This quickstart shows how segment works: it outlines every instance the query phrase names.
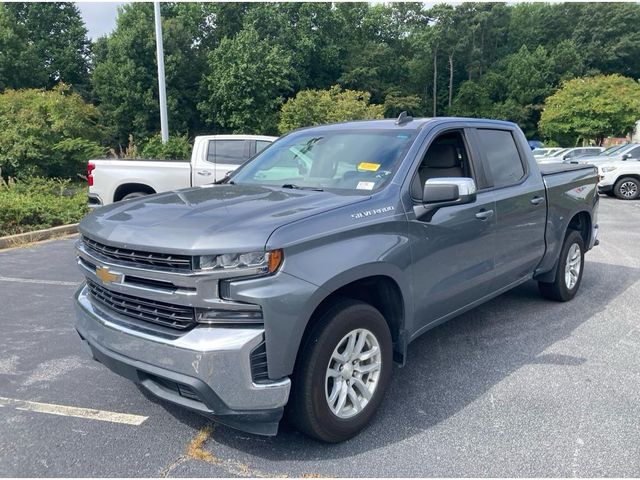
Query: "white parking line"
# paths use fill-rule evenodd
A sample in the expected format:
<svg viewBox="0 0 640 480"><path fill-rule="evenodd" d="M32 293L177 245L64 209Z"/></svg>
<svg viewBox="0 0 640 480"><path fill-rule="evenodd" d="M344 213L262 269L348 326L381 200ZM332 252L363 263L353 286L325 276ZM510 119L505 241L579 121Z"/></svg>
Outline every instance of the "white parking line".
<svg viewBox="0 0 640 480"><path fill-rule="evenodd" d="M140 426L148 417L144 416L114 412L68 406L43 403L0 397L0 407L5 406L13 406L16 410L29 411L64 416L75 417L117 423Z"/></svg>
<svg viewBox="0 0 640 480"><path fill-rule="evenodd" d="M58 281L54 280L50 280L28 279L20 278L6 277L0 276L0 281L12 282L19 283L27 283L42 284L53 285L74 286L78 286L81 282Z"/></svg>

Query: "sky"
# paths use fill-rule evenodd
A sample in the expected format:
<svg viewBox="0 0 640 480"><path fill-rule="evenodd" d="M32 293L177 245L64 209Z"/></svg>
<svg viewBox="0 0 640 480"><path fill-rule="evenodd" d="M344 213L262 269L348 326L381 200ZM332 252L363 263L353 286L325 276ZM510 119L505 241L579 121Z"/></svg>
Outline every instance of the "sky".
<svg viewBox="0 0 640 480"><path fill-rule="evenodd" d="M88 37L93 40L108 34L114 29L116 24L117 8L126 2L75 2L80 11L88 31Z"/></svg>

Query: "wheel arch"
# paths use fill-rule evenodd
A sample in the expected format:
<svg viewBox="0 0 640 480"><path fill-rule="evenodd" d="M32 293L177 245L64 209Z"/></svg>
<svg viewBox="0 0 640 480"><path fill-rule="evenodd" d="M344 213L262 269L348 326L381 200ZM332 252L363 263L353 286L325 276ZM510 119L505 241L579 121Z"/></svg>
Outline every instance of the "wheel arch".
<svg viewBox="0 0 640 480"><path fill-rule="evenodd" d="M122 200L123 197L131 193L138 192L142 192L148 194L152 194L157 193L154 188L146 184L129 182L121 184L115 189L113 197L113 201L116 202Z"/></svg>
<svg viewBox="0 0 640 480"><path fill-rule="evenodd" d="M588 210L583 209L573 213L564 230L564 232L562 243L558 249L558 254L554 261L553 267L549 270L534 277L536 281L545 282L553 282L559 263L562 246L567 235L570 231L574 230L579 232L584 242L585 249L589 248L591 237L593 233L592 224L592 215Z"/></svg>
<svg viewBox="0 0 640 480"><path fill-rule="evenodd" d="M389 326L392 338L395 360L403 364L406 353L407 337L405 333L406 320L411 314L411 306L403 292L405 287L399 276L384 267L373 272L363 266L341 274L333 278L320 287L310 315L299 341L294 368L298 363L300 353L306 339L312 330L322 319L323 314L338 300L346 298L362 301L371 305L380 311ZM369 270L366 274L362 270Z"/></svg>

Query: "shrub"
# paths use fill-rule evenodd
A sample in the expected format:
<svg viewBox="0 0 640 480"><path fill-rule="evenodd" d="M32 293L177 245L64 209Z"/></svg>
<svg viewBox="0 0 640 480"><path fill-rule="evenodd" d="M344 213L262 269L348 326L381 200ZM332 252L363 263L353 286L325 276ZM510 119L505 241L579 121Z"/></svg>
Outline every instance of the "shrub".
<svg viewBox="0 0 640 480"><path fill-rule="evenodd" d="M190 158L192 147L187 136L170 136L166 144L162 144L161 135L157 134L149 139L142 149L141 154L142 158L159 159L169 159L184 160Z"/></svg>
<svg viewBox="0 0 640 480"><path fill-rule="evenodd" d="M9 235L78 222L88 211L87 202L87 193L84 187L72 184L69 180L34 177L29 179L19 180L10 179L6 181L0 179L0 236Z"/></svg>
<svg viewBox="0 0 640 480"><path fill-rule="evenodd" d="M8 90L0 95L0 168L4 176L26 177L36 175L58 177L72 177L85 171L88 158L103 155L103 150L99 144L99 137L97 125L99 118L98 109L87 103L76 93L71 93L67 86L59 85L52 90L46 91L34 89Z"/></svg>

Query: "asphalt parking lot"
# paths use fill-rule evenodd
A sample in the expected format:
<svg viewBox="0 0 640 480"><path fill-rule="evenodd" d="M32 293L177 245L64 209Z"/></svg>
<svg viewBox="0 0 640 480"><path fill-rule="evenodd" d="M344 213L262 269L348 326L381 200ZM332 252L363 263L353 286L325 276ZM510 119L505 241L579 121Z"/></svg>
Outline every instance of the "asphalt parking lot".
<svg viewBox="0 0 640 480"><path fill-rule="evenodd" d="M265 438L237 432L147 396L135 386L89 358L73 328L72 295L82 279L75 265L72 238L0 253L0 476L145 476L223 476L640 476L640 202L626 202L602 197L600 209L601 244L588 254L580 295L565 305L542 300L533 281L426 334L410 347L407 366L395 369L393 381L379 414L369 428L353 440L332 446L317 443L284 426L277 437Z"/></svg>

